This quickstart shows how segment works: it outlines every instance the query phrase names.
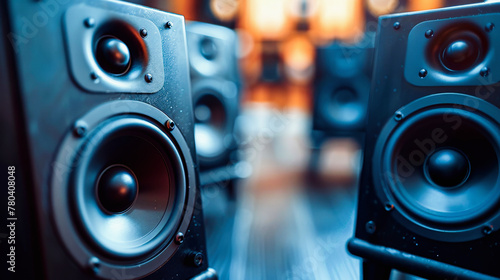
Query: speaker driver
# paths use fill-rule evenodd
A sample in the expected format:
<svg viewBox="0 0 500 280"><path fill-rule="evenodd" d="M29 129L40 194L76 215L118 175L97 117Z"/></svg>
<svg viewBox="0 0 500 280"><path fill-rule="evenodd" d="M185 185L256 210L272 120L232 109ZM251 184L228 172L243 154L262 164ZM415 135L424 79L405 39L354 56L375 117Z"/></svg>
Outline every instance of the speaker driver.
<svg viewBox="0 0 500 280"><path fill-rule="evenodd" d="M419 99L396 112L395 117L384 127L377 143L373 160L373 174L377 182L381 182L376 188L381 199L394 205L400 215L399 220L422 235L439 240L472 240L482 236L481 228L486 224L498 226L500 222L498 208L500 201L500 135L497 117L500 115L499 109L481 99L475 97L451 93L433 95Z"/></svg>
<svg viewBox="0 0 500 280"><path fill-rule="evenodd" d="M209 80L200 80L193 85L195 126L195 140L197 153L201 164L206 166L215 164L222 160L227 153L232 141L233 133L232 123L230 117L235 115L234 109L229 106L230 99L236 99L237 89L234 83L225 81Z"/></svg>
<svg viewBox="0 0 500 280"><path fill-rule="evenodd" d="M338 81L325 80L320 88L319 104L319 110L322 115L323 119L327 121L333 127L341 129L359 129L363 127L366 119L366 107L369 89L369 82L361 76L354 78L349 78Z"/></svg>
<svg viewBox="0 0 500 280"><path fill-rule="evenodd" d="M152 106L133 101L115 101L96 108L76 122L74 130L66 137L56 161L52 183L52 202L56 224L60 235L72 255L83 266L87 266L91 263L99 262L98 276L105 278L112 278L113 269L118 268L128 270L134 277L147 275L169 259L179 245L172 241L177 233L186 231L194 206L195 175L189 149L177 127L171 131L163 125L170 120L167 116Z"/></svg>

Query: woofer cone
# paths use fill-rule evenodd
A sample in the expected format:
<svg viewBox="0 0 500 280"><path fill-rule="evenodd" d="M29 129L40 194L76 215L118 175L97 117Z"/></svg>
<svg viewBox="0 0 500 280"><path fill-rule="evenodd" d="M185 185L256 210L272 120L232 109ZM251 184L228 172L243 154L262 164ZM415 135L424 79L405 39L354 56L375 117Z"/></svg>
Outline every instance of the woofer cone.
<svg viewBox="0 0 500 280"><path fill-rule="evenodd" d="M193 88L193 96L195 123L194 129L196 150L200 164L204 167L210 167L221 163L226 160L230 149L234 144L233 128L236 116L237 104L237 88L232 82L203 79L194 83Z"/></svg>
<svg viewBox="0 0 500 280"><path fill-rule="evenodd" d="M500 110L483 100L470 96L455 94L437 94L413 102L399 112L404 116L403 121L392 120L384 127L377 142L373 162L373 174L376 182L377 192L383 201L393 201L399 213L405 218L400 220L422 234L434 239L447 238L443 233L458 233L451 238L472 239L481 237L481 231L477 229L486 223L495 223L499 214L498 207L500 203L500 138L499 125L495 117L500 116ZM466 103L478 105L475 109Z"/></svg>
<svg viewBox="0 0 500 280"><path fill-rule="evenodd" d="M178 128L171 130L163 126L171 120L161 111L146 103L135 101L114 101L98 106L75 122L75 126L66 136L54 162L51 183L51 212L57 233L71 256L82 269L91 273L93 277L114 279L117 270L123 271L123 279L143 277L154 272L168 261L180 246L173 240L178 232L186 234L194 209L197 188L193 157L183 135Z"/></svg>
<svg viewBox="0 0 500 280"><path fill-rule="evenodd" d="M142 256L153 252L173 236L178 226L182 212L182 207L185 197L185 175L181 158L174 144L165 133L156 126L144 119L125 117L118 117L109 120L97 128L82 152L75 174L75 191L73 195L76 215L80 221L82 229L86 232L88 237L102 253L114 258L133 258ZM137 196L126 210L114 212L104 205L98 192L98 183L104 172L117 165L126 166L136 176L138 187ZM105 201L110 205L120 203L119 201Z"/></svg>
<svg viewBox="0 0 500 280"><path fill-rule="evenodd" d="M318 108L322 117L330 127L346 130L355 130L362 129L365 123L369 90L369 80L361 77L347 78L340 81L326 81L321 85L318 100L319 104Z"/></svg>

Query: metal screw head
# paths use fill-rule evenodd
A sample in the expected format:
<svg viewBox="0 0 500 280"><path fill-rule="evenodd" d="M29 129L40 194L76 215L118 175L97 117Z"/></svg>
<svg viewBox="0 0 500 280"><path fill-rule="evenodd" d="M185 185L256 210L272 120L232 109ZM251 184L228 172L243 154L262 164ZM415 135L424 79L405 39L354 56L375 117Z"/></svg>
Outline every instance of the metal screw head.
<svg viewBox="0 0 500 280"><path fill-rule="evenodd" d="M487 67L483 67L480 71L480 75L483 77L485 77L489 75L489 68Z"/></svg>
<svg viewBox="0 0 500 280"><path fill-rule="evenodd" d="M491 23L487 23L485 26L485 31L489 32L493 30L495 26L494 24L490 22Z"/></svg>
<svg viewBox="0 0 500 280"><path fill-rule="evenodd" d="M421 69L419 72L419 77L423 79L424 78L426 77L428 73L426 69Z"/></svg>
<svg viewBox="0 0 500 280"><path fill-rule="evenodd" d="M147 36L148 34L147 30L143 28L141 29L140 30L140 34L142 38L143 36L143 38Z"/></svg>
<svg viewBox="0 0 500 280"><path fill-rule="evenodd" d="M430 38L433 37L433 33L434 34L432 29L430 29L425 32L425 36L426 38Z"/></svg>
<svg viewBox="0 0 500 280"><path fill-rule="evenodd" d="M196 253L194 253L192 257L193 264L198 267L202 265L204 260L204 257L202 253L198 252Z"/></svg>
<svg viewBox="0 0 500 280"><path fill-rule="evenodd" d="M368 234L374 234L376 230L376 225L374 221L368 221L365 226L365 229Z"/></svg>
<svg viewBox="0 0 500 280"><path fill-rule="evenodd" d="M398 30L400 27L400 22L396 22L393 24L393 28L396 30Z"/></svg>
<svg viewBox="0 0 500 280"><path fill-rule="evenodd" d="M394 120L399 122L400 121L402 120L404 116L402 112L400 111L396 111L398 112L395 112L394 116Z"/></svg>
<svg viewBox="0 0 500 280"><path fill-rule="evenodd" d="M171 131L175 128L175 124L174 121L170 120L169 119L166 123L166 127Z"/></svg>
<svg viewBox="0 0 500 280"><path fill-rule="evenodd" d="M169 29L173 27L173 23L171 21L167 21L165 24L165 27Z"/></svg>
<svg viewBox="0 0 500 280"><path fill-rule="evenodd" d="M87 18L84 21L84 23L85 27L90 28L91 28L95 26L95 19L91 17Z"/></svg>
<svg viewBox="0 0 500 280"><path fill-rule="evenodd" d="M386 202L384 206L385 211L389 212L393 210L394 209L394 205L389 202Z"/></svg>
<svg viewBox="0 0 500 280"><path fill-rule="evenodd" d="M148 73L148 74L145 75L144 78L147 83L151 83L153 81L153 77L152 75Z"/></svg>
<svg viewBox="0 0 500 280"><path fill-rule="evenodd" d="M483 227L482 231L484 235L490 235L493 231L493 226L489 225L488 225L484 227Z"/></svg>
<svg viewBox="0 0 500 280"><path fill-rule="evenodd" d="M88 127L86 123L82 121L78 121L74 124L73 133L76 137L83 137L87 133Z"/></svg>
<svg viewBox="0 0 500 280"><path fill-rule="evenodd" d="M95 257L91 257L88 262L88 266L91 272L95 275L97 275L99 271L100 267L100 263L99 259Z"/></svg>
<svg viewBox="0 0 500 280"><path fill-rule="evenodd" d="M184 240L184 234L182 232L178 232L175 237L175 242L178 244L182 244Z"/></svg>

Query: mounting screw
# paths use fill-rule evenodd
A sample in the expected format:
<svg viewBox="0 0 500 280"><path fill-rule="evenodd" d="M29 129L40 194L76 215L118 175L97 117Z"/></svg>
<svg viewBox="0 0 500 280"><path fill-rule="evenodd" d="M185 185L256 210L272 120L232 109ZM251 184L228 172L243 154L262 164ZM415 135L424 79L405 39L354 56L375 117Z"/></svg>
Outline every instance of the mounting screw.
<svg viewBox="0 0 500 280"><path fill-rule="evenodd" d="M399 23L401 22L396 22L393 24L393 28L396 30L398 30L399 29L401 24Z"/></svg>
<svg viewBox="0 0 500 280"><path fill-rule="evenodd" d="M366 232L369 234L374 234L376 230L376 225L374 221L368 221L365 226Z"/></svg>
<svg viewBox="0 0 500 280"><path fill-rule="evenodd" d="M419 77L423 79L424 78L426 77L428 73L426 69L421 69L419 72Z"/></svg>
<svg viewBox="0 0 500 280"><path fill-rule="evenodd" d="M100 266L100 262L98 258L94 257L91 257L88 262L88 267L93 274L96 275L99 273Z"/></svg>
<svg viewBox="0 0 500 280"><path fill-rule="evenodd" d="M432 29L430 29L425 32L425 36L426 38L430 38L433 37L434 33Z"/></svg>
<svg viewBox="0 0 500 280"><path fill-rule="evenodd" d="M95 19L91 17L87 18L84 21L84 23L85 27L90 28L91 28L95 26Z"/></svg>
<svg viewBox="0 0 500 280"><path fill-rule="evenodd" d="M487 67L483 67L480 71L480 75L483 77L485 77L489 75L489 68Z"/></svg>
<svg viewBox="0 0 500 280"><path fill-rule="evenodd" d="M82 121L77 121L74 125L73 132L75 136L80 138L84 136L85 136L86 132L87 134L88 127L86 123Z"/></svg>
<svg viewBox="0 0 500 280"><path fill-rule="evenodd" d="M184 240L184 234L182 232L178 232L175 237L175 242L178 244L182 244Z"/></svg>
<svg viewBox="0 0 500 280"><path fill-rule="evenodd" d="M167 128L171 131L175 128L175 125L174 121L173 121L169 119L166 123L167 124L165 124Z"/></svg>
<svg viewBox="0 0 500 280"><path fill-rule="evenodd" d="M492 225L488 225L484 227L483 226L482 233L485 235L490 235L493 231L493 227Z"/></svg>
<svg viewBox="0 0 500 280"><path fill-rule="evenodd" d="M148 73L149 74L147 74L144 76L145 80L147 83L151 83L153 81L153 77L152 75Z"/></svg>
<svg viewBox="0 0 500 280"><path fill-rule="evenodd" d="M193 264L197 267L201 266L203 264L204 258L203 254L201 252L191 253L191 260Z"/></svg>
<svg viewBox="0 0 500 280"><path fill-rule="evenodd" d="M494 24L490 22L491 23L487 23L485 26L485 31L489 32L493 30L495 26Z"/></svg>
<svg viewBox="0 0 500 280"><path fill-rule="evenodd" d="M394 120L398 122L402 120L404 117L403 113L400 111L396 111L394 115Z"/></svg>
<svg viewBox="0 0 500 280"><path fill-rule="evenodd" d="M140 30L140 34L142 38L143 36L143 38L147 36L148 34L147 30L143 28L141 29Z"/></svg>
<svg viewBox="0 0 500 280"><path fill-rule="evenodd" d="M98 75L94 72L91 72L90 74L90 78L93 80L97 80L98 79Z"/></svg>
<svg viewBox="0 0 500 280"><path fill-rule="evenodd" d="M384 206L385 211L389 212L393 210L394 209L394 205L392 203L388 202L386 202Z"/></svg>
<svg viewBox="0 0 500 280"><path fill-rule="evenodd" d="M165 27L169 29L173 27L173 23L171 21L167 21L165 24Z"/></svg>

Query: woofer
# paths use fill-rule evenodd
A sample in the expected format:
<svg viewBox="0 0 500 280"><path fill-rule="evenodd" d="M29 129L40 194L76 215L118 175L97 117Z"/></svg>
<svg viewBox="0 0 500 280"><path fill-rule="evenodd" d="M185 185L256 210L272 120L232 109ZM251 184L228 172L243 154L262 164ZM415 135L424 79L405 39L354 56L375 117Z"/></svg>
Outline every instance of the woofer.
<svg viewBox="0 0 500 280"><path fill-rule="evenodd" d="M194 207L195 175L188 147L179 130L166 125L170 120L164 113L153 107L144 103L132 101L114 101L95 108L77 121L73 131L69 132L64 141L55 162L52 181L52 207L58 232L73 257L83 266L98 262L99 268L96 273L99 277L112 278L113 269L119 268L127 271L133 277L143 276L151 273L174 254L179 244L173 241L178 232L186 232Z"/></svg>
<svg viewBox="0 0 500 280"><path fill-rule="evenodd" d="M377 193L382 200L394 205L399 219L404 225L429 238L444 241L459 241L472 240L483 236L482 228L486 225L500 226L500 213L498 209L500 202L500 136L498 118L500 110L484 100L471 96L452 93L442 93L433 95L416 100L396 112L393 119L388 122L382 130L375 148L373 160L373 175L375 179Z"/></svg>
<svg viewBox="0 0 500 280"><path fill-rule="evenodd" d="M193 96L195 123L195 143L200 162L203 166L214 165L220 162L226 156L233 141L233 131L234 119L236 116L236 107L231 105L237 97L237 89L234 83L227 81L212 79L213 80L203 79L194 83L193 88Z"/></svg>
<svg viewBox="0 0 500 280"><path fill-rule="evenodd" d="M369 80L360 76L355 78L347 78L340 81L324 80L319 89L318 108L324 119L332 129L351 130L363 129L366 115L366 108L368 100L369 84Z"/></svg>

